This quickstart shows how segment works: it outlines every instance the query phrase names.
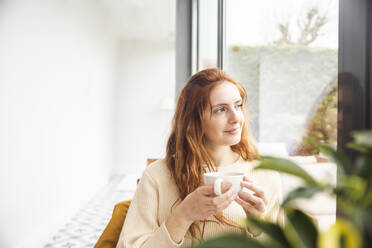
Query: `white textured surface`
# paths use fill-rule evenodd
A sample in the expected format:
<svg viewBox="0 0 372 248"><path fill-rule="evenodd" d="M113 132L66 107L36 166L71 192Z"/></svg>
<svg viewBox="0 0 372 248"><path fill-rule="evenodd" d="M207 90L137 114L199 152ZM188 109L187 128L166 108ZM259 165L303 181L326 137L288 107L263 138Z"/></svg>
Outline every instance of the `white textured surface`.
<svg viewBox="0 0 372 248"><path fill-rule="evenodd" d="M123 177L121 175L114 178L106 185L99 190L90 201L83 205L71 219L66 221L57 232L52 235L47 243L42 246L45 248L92 248L100 236L111 218L114 206L118 203L132 198L134 193L126 192L118 192L116 189L117 185Z"/></svg>

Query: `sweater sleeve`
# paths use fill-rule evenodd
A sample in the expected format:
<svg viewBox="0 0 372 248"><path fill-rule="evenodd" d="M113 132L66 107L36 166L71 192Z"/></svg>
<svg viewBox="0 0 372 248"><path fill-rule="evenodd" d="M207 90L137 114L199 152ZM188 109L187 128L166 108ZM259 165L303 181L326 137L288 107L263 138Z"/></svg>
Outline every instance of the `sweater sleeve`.
<svg viewBox="0 0 372 248"><path fill-rule="evenodd" d="M127 214L120 236L117 246L117 248L151 248L155 247L170 248L180 247L183 243L184 239L178 244L173 241L165 225L165 221L161 223L158 222L159 194L158 186L152 177L151 177L146 170L143 174L132 201Z"/></svg>

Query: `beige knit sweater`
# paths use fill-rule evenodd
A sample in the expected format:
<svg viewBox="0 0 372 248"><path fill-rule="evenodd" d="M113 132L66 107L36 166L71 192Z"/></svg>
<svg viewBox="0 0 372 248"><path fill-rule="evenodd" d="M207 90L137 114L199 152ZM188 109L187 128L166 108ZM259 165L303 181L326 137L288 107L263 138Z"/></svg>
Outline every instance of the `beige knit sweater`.
<svg viewBox="0 0 372 248"><path fill-rule="evenodd" d="M143 174L127 214L120 236L117 248L159 248L190 247L192 243L191 237L187 234L184 239L180 244L176 244L171 238L165 226L165 221L170 213L172 206L178 198L178 191L164 160L158 160L146 169ZM257 161L247 162L241 159L230 165L219 167L217 171L226 172L243 172L255 183L263 188L268 202L264 218L283 225L284 222L282 213L280 214L279 207L281 200L281 183L279 175L277 172L262 170L257 170L253 171L252 168L257 165ZM242 233L241 229L233 227L207 222L204 229L204 239L227 233ZM247 217L241 206L234 201L222 213L231 220L237 223L241 223ZM256 238L261 239L263 235L261 235ZM216 220L212 216L210 220ZM248 231L244 231L249 235Z"/></svg>

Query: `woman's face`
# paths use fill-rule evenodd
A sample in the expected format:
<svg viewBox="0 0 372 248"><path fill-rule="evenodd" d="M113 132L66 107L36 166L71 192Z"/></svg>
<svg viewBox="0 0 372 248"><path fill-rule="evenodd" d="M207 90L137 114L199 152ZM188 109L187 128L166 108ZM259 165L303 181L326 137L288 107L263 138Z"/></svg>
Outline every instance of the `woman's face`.
<svg viewBox="0 0 372 248"><path fill-rule="evenodd" d="M223 146L231 146L240 142L241 136L241 131L244 121L244 116L242 110L242 99L236 86L228 81L224 81L224 82L215 87L210 93L210 103L212 108L206 108L204 112L203 125L205 132L207 145L212 147Z"/></svg>

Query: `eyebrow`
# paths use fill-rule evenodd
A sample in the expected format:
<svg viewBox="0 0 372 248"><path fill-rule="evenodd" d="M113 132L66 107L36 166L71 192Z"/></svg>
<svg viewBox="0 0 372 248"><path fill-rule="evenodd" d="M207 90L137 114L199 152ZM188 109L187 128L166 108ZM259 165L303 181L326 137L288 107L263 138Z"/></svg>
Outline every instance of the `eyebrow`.
<svg viewBox="0 0 372 248"><path fill-rule="evenodd" d="M215 106L219 106L230 105L226 103L218 103L220 104L213 105L212 108L217 107ZM235 104L243 101L242 100L242 99L240 99L234 102Z"/></svg>

